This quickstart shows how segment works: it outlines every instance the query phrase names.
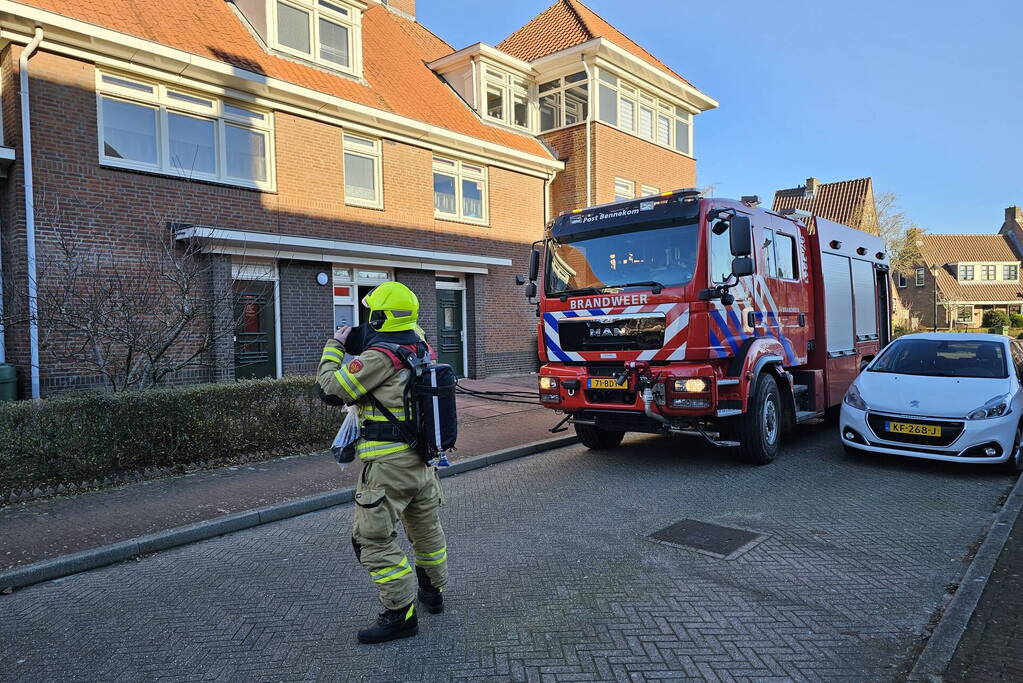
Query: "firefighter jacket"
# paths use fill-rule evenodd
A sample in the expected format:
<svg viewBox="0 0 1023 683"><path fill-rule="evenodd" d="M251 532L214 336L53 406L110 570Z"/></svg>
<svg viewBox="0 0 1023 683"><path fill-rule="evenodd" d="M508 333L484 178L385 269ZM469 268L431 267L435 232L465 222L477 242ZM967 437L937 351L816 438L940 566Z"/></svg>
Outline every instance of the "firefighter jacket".
<svg viewBox="0 0 1023 683"><path fill-rule="evenodd" d="M374 406L368 396L369 392L399 420L407 420L404 405L404 393L411 371L382 351L371 348L345 362L345 352L342 344L331 338L324 347L318 369L317 382L324 393L340 398L345 404L357 406L361 424L376 422L387 422L387 418ZM361 438L356 447L356 455L362 461L392 460L409 451L408 443L394 441L376 441Z"/></svg>

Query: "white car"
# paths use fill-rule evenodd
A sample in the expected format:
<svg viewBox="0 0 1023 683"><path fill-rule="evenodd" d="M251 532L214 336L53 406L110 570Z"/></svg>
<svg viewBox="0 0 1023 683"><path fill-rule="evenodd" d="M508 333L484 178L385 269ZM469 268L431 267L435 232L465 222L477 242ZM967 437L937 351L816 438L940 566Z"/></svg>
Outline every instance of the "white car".
<svg viewBox="0 0 1023 683"><path fill-rule="evenodd" d="M841 405L840 426L841 441L849 454L861 451L945 461L998 464L1013 475L1023 471L1023 392L1020 387L1023 370L1023 343L1004 336L987 334L927 333L904 336L892 342L863 370L850 387Z"/></svg>

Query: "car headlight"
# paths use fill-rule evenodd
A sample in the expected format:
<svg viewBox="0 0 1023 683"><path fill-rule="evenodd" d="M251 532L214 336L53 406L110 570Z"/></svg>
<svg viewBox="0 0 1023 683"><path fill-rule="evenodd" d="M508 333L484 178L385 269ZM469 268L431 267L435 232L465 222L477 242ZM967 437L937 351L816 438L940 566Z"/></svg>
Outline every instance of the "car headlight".
<svg viewBox="0 0 1023 683"><path fill-rule="evenodd" d="M548 377L544 376L539 378L539 386L541 390L554 390L558 388L558 379L554 377Z"/></svg>
<svg viewBox="0 0 1023 683"><path fill-rule="evenodd" d="M852 384L849 388L844 398L844 402L848 405L859 410L866 411L868 407L864 400L862 398L855 384Z"/></svg>
<svg viewBox="0 0 1023 683"><path fill-rule="evenodd" d="M1007 394L993 398L980 407L968 413L967 419L972 420L979 420L1005 416L1010 413L1009 400L1009 395Z"/></svg>

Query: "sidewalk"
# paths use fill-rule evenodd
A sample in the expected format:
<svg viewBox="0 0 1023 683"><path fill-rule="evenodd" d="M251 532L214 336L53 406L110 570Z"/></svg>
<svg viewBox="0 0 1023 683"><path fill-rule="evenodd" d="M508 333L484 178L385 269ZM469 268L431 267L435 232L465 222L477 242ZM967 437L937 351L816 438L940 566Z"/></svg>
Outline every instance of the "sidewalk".
<svg viewBox="0 0 1023 683"><path fill-rule="evenodd" d="M277 504L352 486L360 470L359 463L351 463L342 471L327 451L308 455L289 457L148 481L71 497L57 498L0 508L0 571L246 510ZM537 405L500 402L459 394L459 448L449 459L455 461L551 437L547 430L557 422L557 416ZM535 375L502 378L490 381L462 381L463 386L478 391L536 391Z"/></svg>
<svg viewBox="0 0 1023 683"><path fill-rule="evenodd" d="M950 665L944 680L958 682L1015 681L1023 680L1023 569L1023 516L1018 517L982 595L980 603L974 613Z"/></svg>

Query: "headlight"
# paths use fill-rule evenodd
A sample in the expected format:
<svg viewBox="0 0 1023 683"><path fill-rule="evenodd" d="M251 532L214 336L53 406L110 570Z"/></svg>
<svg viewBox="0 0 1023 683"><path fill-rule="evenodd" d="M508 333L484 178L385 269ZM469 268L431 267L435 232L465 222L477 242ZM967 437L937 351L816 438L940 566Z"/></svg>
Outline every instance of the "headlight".
<svg viewBox="0 0 1023 683"><path fill-rule="evenodd" d="M972 420L988 419L1003 416L1009 414L1010 410L1009 405L1009 395L1007 394L992 399L979 408L968 413L967 419Z"/></svg>
<svg viewBox="0 0 1023 683"><path fill-rule="evenodd" d="M554 377L539 377L539 386L541 390L556 390L558 387L558 379Z"/></svg>
<svg viewBox="0 0 1023 683"><path fill-rule="evenodd" d="M844 402L848 405L859 410L866 411L868 407L864 400L862 398L855 384L850 386L844 398Z"/></svg>
<svg viewBox="0 0 1023 683"><path fill-rule="evenodd" d="M674 382L674 391L682 393L706 393L710 391L710 381L706 378L689 378L687 379L676 379Z"/></svg>

